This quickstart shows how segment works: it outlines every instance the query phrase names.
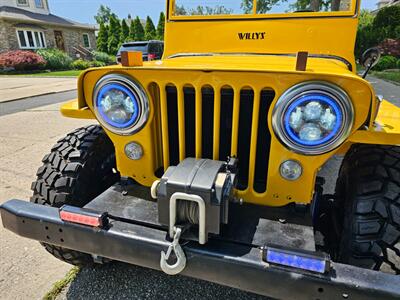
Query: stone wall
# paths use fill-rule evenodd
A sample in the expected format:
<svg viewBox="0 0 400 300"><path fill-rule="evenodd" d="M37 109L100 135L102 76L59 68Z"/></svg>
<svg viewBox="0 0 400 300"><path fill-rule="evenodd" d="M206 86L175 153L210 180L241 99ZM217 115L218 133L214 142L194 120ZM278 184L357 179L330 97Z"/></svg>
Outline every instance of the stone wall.
<svg viewBox="0 0 400 300"><path fill-rule="evenodd" d="M18 38L17 40L16 30L12 23L8 22L4 20L0 20L0 52L2 52L10 50L14 50L19 49Z"/></svg>
<svg viewBox="0 0 400 300"><path fill-rule="evenodd" d="M47 30L46 35L47 47L51 48L55 48L56 46L55 40L54 31L61 31L64 39L65 50L71 57L75 58L75 52L72 47L76 47L80 45L83 46L83 34L86 33L89 35L90 45L90 49L96 50L96 40L94 32L92 31L76 28L78 29L74 29L59 27L52 27L51 30Z"/></svg>
<svg viewBox="0 0 400 300"><path fill-rule="evenodd" d="M8 49L8 42L6 34L6 23L4 21L0 20L0 53Z"/></svg>
<svg viewBox="0 0 400 300"><path fill-rule="evenodd" d="M95 36L94 31L83 29L77 28L59 27L50 25L46 26L41 25L42 30L45 36L47 48L56 48L56 44L55 40L54 31L61 31L64 39L65 50L71 57L76 58L76 54L72 47L81 45L83 47L83 34L86 33L89 35L91 50L96 50L96 40ZM0 20L0 52L11 50L15 50L19 49L19 47L15 25L19 22L13 22L2 20ZM38 30L37 26L31 28Z"/></svg>

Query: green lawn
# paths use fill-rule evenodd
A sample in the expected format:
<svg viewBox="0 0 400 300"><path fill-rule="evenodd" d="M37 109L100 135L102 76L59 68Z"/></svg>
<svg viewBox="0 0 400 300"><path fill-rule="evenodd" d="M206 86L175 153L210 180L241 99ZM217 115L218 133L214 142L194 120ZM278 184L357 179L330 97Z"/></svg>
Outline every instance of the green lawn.
<svg viewBox="0 0 400 300"><path fill-rule="evenodd" d="M385 79L395 82L400 83L400 71L384 71L380 72L376 71L374 71L370 74L378 78Z"/></svg>
<svg viewBox="0 0 400 300"><path fill-rule="evenodd" d="M67 71L62 71L44 72L39 73L23 74L18 74L21 75L26 76L45 77L54 77L52 76L58 77L62 77L66 76L75 77L79 76L82 71L83 70L65 70Z"/></svg>

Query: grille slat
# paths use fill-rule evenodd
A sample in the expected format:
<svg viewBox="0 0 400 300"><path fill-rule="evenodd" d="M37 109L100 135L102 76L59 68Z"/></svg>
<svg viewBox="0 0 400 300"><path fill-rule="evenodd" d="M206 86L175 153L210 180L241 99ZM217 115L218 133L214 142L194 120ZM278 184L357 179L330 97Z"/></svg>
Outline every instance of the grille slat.
<svg viewBox="0 0 400 300"><path fill-rule="evenodd" d="M268 168L269 156L271 137L268 126L268 114L271 103L274 98L275 94L272 90L262 90L260 97L260 104L258 126L257 150L256 155L254 176L255 176L253 187L256 192L261 193L266 191Z"/></svg>
<svg viewBox="0 0 400 300"><path fill-rule="evenodd" d="M217 89L215 93L214 105L213 124L213 157L214 161L219 159L220 133L220 124L221 104L221 93L219 89Z"/></svg>
<svg viewBox="0 0 400 300"><path fill-rule="evenodd" d="M187 157L207 158L219 160L225 160L228 155L237 157L239 161L238 189L244 191L253 190L259 193L265 192L266 188L270 142L270 135L267 122L268 111L274 97L274 92L270 90L231 87L227 85L214 86L208 85L199 86L169 85L164 88L160 88L160 101L164 171L170 165L176 165Z"/></svg>
<svg viewBox="0 0 400 300"><path fill-rule="evenodd" d="M233 109L232 130L232 135L231 156L233 157L237 157L238 149L238 133L239 123L240 103L240 90L236 88L234 90L234 102Z"/></svg>
<svg viewBox="0 0 400 300"><path fill-rule="evenodd" d="M169 150L169 164L163 168L166 170L169 165L177 165L179 162L179 143L178 120L178 113L177 88L174 86L166 86L167 96L167 100L168 116L166 117L168 120Z"/></svg>
<svg viewBox="0 0 400 300"><path fill-rule="evenodd" d="M185 142L186 146L185 149L186 153L186 157L195 157L195 132L196 128L195 121L195 91L193 87L184 87L184 98L185 120Z"/></svg>
<svg viewBox="0 0 400 300"><path fill-rule="evenodd" d="M238 190L246 190L248 186L248 176L249 170L251 137L252 121L254 101L254 94L253 90L246 89L240 91L240 103L239 116L238 137L237 154L239 171L238 182Z"/></svg>
<svg viewBox="0 0 400 300"><path fill-rule="evenodd" d="M203 127L202 138L202 158L206 158L211 159L213 158L213 137L214 117L213 119L214 111L214 90L208 87L204 87L206 88L202 88L202 123Z"/></svg>
<svg viewBox="0 0 400 300"><path fill-rule="evenodd" d="M249 160L251 162L255 162L256 158L257 143L258 137L258 125L259 121L260 99L260 92L256 90L254 92L253 105L251 133L250 151ZM253 186L254 182L255 164L256 163L249 163L249 172L248 179L249 177L248 186Z"/></svg>
<svg viewBox="0 0 400 300"><path fill-rule="evenodd" d="M196 158L199 158L198 159L202 157L202 100L203 102L201 88L196 88L195 91L195 101L196 105L195 110L195 120L196 124L195 131L196 141L195 145L196 153Z"/></svg>
<svg viewBox="0 0 400 300"><path fill-rule="evenodd" d="M169 135L168 116L167 95L166 88L161 86L160 91L160 99L161 119L162 137L163 159L163 163L164 169L165 171L168 167L170 163L169 144Z"/></svg>
<svg viewBox="0 0 400 300"><path fill-rule="evenodd" d="M220 123L220 128L219 151L219 160L226 160L229 155L231 151L232 137L232 126L233 104L233 97L234 99L233 89L229 88L223 88L221 91L221 100Z"/></svg>
<svg viewBox="0 0 400 300"><path fill-rule="evenodd" d="M185 126L185 109L184 98L183 87L177 87L178 117L178 122L179 144L179 160L181 161L185 159L186 157Z"/></svg>

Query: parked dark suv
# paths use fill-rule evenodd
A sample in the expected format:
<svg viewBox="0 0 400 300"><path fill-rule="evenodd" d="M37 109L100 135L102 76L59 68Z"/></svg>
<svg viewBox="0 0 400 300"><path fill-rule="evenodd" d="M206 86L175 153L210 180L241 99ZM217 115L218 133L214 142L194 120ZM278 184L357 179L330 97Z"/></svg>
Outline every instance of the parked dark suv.
<svg viewBox="0 0 400 300"><path fill-rule="evenodd" d="M121 61L121 52L124 51L139 51L143 53L143 61L148 61L161 59L164 49L164 41L152 40L150 41L127 42L120 47L120 48L117 54L117 62L120 63Z"/></svg>

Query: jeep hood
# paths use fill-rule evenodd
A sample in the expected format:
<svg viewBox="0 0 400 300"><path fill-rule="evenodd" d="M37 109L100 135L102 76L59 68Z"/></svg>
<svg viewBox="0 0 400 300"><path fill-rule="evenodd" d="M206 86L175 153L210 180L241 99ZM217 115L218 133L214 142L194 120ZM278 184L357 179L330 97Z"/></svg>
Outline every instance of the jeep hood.
<svg viewBox="0 0 400 300"><path fill-rule="evenodd" d="M325 74L330 75L334 74L341 75L354 75L351 64L340 58L332 56L322 57L309 57L307 63L306 72L296 71L296 57L293 55L260 55L238 54L187 54L184 55L158 61L149 62L145 62L142 68L159 69L173 69L196 70L205 72L218 71L268 72L285 73L297 73L302 74L306 73Z"/></svg>

